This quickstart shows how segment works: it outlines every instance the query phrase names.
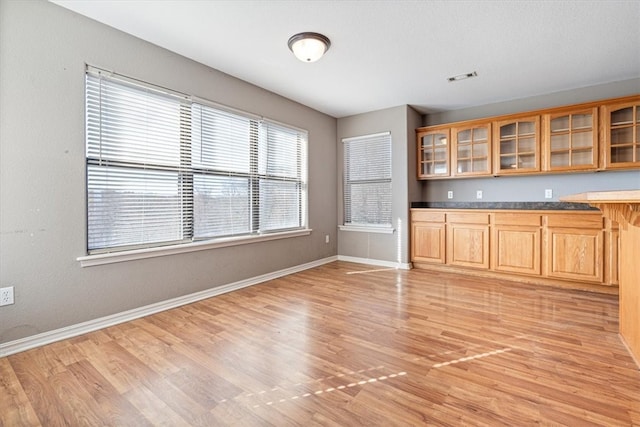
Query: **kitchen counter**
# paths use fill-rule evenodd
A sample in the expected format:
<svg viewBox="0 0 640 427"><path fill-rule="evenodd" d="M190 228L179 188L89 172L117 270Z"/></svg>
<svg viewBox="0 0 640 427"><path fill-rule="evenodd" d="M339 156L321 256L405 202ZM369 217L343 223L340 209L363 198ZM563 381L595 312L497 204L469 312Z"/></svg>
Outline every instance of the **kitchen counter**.
<svg viewBox="0 0 640 427"><path fill-rule="evenodd" d="M562 202L411 202L411 208L453 209L475 209L498 210L502 209L509 210L597 210L597 208L593 207L586 203Z"/></svg>

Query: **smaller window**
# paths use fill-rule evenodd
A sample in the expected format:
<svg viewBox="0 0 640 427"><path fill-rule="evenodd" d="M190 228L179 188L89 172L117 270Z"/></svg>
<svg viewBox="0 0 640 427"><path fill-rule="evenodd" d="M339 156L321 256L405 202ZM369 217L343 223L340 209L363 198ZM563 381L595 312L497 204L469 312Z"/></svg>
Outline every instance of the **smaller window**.
<svg viewBox="0 0 640 427"><path fill-rule="evenodd" d="M376 134L343 139L344 159L344 222L345 227L357 228L362 227L373 229L378 228L392 229L392 177L391 154L391 136L389 132Z"/></svg>

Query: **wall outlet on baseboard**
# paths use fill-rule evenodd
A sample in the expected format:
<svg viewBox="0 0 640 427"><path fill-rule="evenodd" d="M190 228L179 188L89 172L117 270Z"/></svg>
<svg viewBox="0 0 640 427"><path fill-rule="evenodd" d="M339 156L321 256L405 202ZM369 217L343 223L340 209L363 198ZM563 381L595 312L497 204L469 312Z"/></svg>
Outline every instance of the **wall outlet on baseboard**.
<svg viewBox="0 0 640 427"><path fill-rule="evenodd" d="M330 241L330 237L327 233L327 235L325 235L325 243L327 243L327 245Z"/></svg>
<svg viewBox="0 0 640 427"><path fill-rule="evenodd" d="M0 306L10 305L14 304L14 287L13 286L9 287L0 288Z"/></svg>

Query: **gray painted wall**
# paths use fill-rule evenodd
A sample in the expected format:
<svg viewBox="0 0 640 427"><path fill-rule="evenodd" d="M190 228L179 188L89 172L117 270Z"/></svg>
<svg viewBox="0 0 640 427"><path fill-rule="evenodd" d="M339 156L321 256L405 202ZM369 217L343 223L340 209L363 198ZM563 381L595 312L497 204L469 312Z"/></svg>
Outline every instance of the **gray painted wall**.
<svg viewBox="0 0 640 427"><path fill-rule="evenodd" d="M405 264L409 262L409 227L408 216L410 200L409 196L416 197L419 193L419 186L416 179L415 129L420 120L419 113L407 106L399 106L393 108L356 115L338 119L337 135L338 173L340 178L338 188L338 224L344 224L342 176L343 154L342 139L345 138L390 131L392 139L392 157L393 225L396 231L392 234L386 234L350 231L338 231L338 255L347 256Z"/></svg>
<svg viewBox="0 0 640 427"><path fill-rule="evenodd" d="M640 189L640 170L633 171L603 172L530 176L511 176L465 179L422 181L422 192L419 201L447 201L447 191L451 190L455 193L453 201L476 201L476 190L483 190L483 201L557 201L560 196L588 191ZM433 125L527 111L618 97L640 93L640 78L517 100L459 110L428 115L423 118L423 126ZM544 198L544 189L553 189L553 196L551 200Z"/></svg>
<svg viewBox="0 0 640 427"><path fill-rule="evenodd" d="M45 1L0 1L0 286L15 286L15 305L0 307L0 343L6 342L260 275L335 255L337 251L337 221L336 119L145 42ZM76 258L85 254L84 71L85 62L309 130L309 222L313 231L310 236L92 267L81 268ZM330 244L325 244L325 234L330 234Z"/></svg>

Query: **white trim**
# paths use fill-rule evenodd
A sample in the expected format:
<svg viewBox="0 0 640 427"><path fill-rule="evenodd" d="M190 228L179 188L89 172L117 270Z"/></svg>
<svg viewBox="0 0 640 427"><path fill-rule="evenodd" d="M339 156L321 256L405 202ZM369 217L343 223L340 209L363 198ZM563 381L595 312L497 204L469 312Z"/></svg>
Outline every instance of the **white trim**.
<svg viewBox="0 0 640 427"><path fill-rule="evenodd" d="M413 267L411 263L401 263L383 260L379 260L366 258L354 257L342 255L338 255L337 260L341 261L372 265L392 268L404 270L409 270Z"/></svg>
<svg viewBox="0 0 640 427"><path fill-rule="evenodd" d="M360 225L339 225L338 227L340 231L366 232L371 233L393 234L396 230L391 226Z"/></svg>
<svg viewBox="0 0 640 427"><path fill-rule="evenodd" d="M234 237L181 244L140 249L118 252L97 254L78 257L76 260L80 262L82 267L86 267L128 261L163 256L212 249L267 241L295 237L310 235L313 229L298 230L258 235Z"/></svg>
<svg viewBox="0 0 640 427"><path fill-rule="evenodd" d="M336 255L296 266L247 279L187 295L156 303L92 320L16 340L0 344L0 358L27 350L101 329L181 306L254 285L329 263L337 260Z"/></svg>
<svg viewBox="0 0 640 427"><path fill-rule="evenodd" d="M364 139L375 138L385 136L390 136L391 132L389 131L385 131L387 132L383 132L372 134L359 136L351 137L347 137L342 139L342 142L349 142L356 141Z"/></svg>

